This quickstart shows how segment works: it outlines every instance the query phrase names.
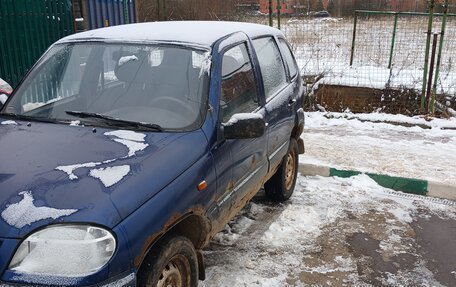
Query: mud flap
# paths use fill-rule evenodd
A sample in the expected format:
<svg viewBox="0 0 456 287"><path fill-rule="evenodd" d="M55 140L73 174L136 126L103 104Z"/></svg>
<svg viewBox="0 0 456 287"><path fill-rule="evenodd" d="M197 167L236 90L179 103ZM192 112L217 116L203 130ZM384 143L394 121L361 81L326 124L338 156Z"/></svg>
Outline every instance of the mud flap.
<svg viewBox="0 0 456 287"><path fill-rule="evenodd" d="M203 254L201 250L196 250L197 259L198 263L198 274L199 280L204 281L206 277L205 276L205 269L204 258Z"/></svg>
<svg viewBox="0 0 456 287"><path fill-rule="evenodd" d="M302 138L298 138L300 139L297 139L298 149L299 154L304 154L305 152L305 147L304 142Z"/></svg>

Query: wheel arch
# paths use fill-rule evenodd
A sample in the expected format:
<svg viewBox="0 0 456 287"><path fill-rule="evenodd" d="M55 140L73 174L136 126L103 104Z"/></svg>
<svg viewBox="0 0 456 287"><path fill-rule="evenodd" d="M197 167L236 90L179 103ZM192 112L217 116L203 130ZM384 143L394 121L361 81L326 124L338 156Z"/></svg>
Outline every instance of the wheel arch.
<svg viewBox="0 0 456 287"><path fill-rule="evenodd" d="M197 254L199 270L198 271L200 280L204 280L205 276L204 265L202 254L200 250L206 245L210 231L210 224L209 220L200 214L194 211L178 217L178 215L171 217L161 233L155 236L148 246L145 252L141 256L141 260L137 265L138 271L142 269L143 264L147 262L148 255L152 251L154 247L169 236L182 236L188 238L194 246Z"/></svg>

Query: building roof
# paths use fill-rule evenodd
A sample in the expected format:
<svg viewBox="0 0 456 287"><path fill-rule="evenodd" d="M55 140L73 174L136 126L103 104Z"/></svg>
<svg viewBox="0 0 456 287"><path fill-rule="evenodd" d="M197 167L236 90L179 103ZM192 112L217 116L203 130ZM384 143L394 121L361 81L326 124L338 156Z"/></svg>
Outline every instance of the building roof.
<svg viewBox="0 0 456 287"><path fill-rule="evenodd" d="M218 40L230 34L241 31L245 33L250 37L254 37L266 34L277 35L283 35L281 31L268 26L256 24L235 22L211 21L171 21L169 22L159 22L141 23L115 26L88 31L68 36L58 41L60 43L72 41L89 40L93 39L104 40L116 40L130 42L147 41L152 42L156 41L171 42L179 42L188 43L205 46L210 46Z"/></svg>

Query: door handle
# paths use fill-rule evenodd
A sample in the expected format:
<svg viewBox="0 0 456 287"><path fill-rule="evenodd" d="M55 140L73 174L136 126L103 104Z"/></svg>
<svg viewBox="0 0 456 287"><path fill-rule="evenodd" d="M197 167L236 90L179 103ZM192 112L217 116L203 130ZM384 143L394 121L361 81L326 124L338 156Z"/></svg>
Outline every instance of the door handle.
<svg viewBox="0 0 456 287"><path fill-rule="evenodd" d="M290 101L288 103L288 107L291 107L295 105L297 101L297 100L293 98L294 99L290 99Z"/></svg>

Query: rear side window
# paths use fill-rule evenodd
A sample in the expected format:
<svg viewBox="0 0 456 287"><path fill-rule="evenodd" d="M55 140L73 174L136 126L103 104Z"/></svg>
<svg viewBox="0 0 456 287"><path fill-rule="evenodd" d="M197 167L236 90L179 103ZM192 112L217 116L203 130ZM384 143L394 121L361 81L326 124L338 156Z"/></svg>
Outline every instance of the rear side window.
<svg viewBox="0 0 456 287"><path fill-rule="evenodd" d="M284 53L284 57L286 61L286 63L289 69L291 79L292 78L293 78L297 75L298 71L296 63L288 44L287 43L285 40L281 39L279 41L282 49Z"/></svg>
<svg viewBox="0 0 456 287"><path fill-rule="evenodd" d="M259 106L256 88L256 83L249 56L245 44L241 44L227 51L223 56L222 69L222 88L220 101L220 105L222 110L223 122L227 122L231 116L237 113L249 113L255 111Z"/></svg>
<svg viewBox="0 0 456 287"><path fill-rule="evenodd" d="M253 44L256 51L260 66L263 80L266 98L267 100L273 96L287 84L285 70L279 50L277 45L272 37L267 37L254 40Z"/></svg>

